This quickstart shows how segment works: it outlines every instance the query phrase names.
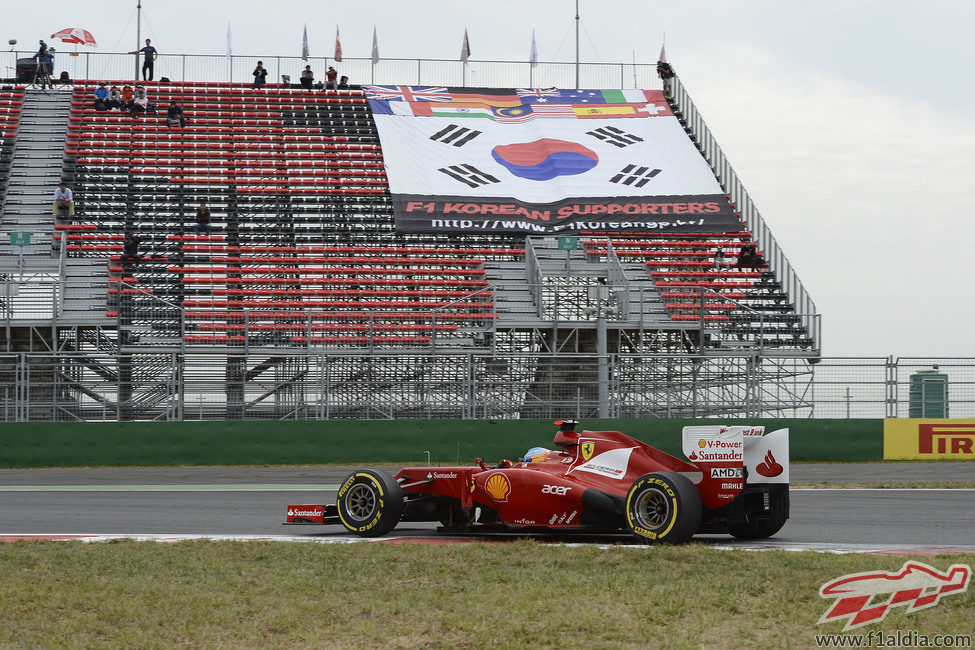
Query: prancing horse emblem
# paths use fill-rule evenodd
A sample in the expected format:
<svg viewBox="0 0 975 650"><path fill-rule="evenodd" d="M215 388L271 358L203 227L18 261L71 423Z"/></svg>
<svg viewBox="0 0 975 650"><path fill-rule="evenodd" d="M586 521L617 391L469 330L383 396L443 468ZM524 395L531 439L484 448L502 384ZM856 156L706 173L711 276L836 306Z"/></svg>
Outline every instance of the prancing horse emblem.
<svg viewBox="0 0 975 650"><path fill-rule="evenodd" d="M592 457L594 450L594 446L595 446L593 442L585 442L581 444L581 449L582 457L584 461L588 461Z"/></svg>

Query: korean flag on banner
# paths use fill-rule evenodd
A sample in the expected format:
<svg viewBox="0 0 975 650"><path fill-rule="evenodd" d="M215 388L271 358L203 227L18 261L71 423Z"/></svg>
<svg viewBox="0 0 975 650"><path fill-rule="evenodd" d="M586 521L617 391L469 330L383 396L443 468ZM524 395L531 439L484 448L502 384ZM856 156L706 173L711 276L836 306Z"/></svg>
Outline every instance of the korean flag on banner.
<svg viewBox="0 0 975 650"><path fill-rule="evenodd" d="M712 171L674 117L647 119L538 119L527 122L502 123L489 119L476 120L445 117L408 117L401 115L375 115L391 192L415 196L506 197L525 203L553 203L569 197L678 196L724 195Z"/></svg>

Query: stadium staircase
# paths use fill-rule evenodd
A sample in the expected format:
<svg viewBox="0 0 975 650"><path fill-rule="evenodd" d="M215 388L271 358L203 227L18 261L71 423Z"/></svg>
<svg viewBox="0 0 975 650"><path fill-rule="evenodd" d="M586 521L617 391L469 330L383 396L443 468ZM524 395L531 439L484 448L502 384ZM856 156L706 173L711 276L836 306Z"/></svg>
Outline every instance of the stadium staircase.
<svg viewBox="0 0 975 650"><path fill-rule="evenodd" d="M46 91L30 89L16 93L23 99L12 149L4 199L0 216L2 231L0 239L0 253L7 255L22 255L52 259L52 236L54 221L52 210L53 195L63 174L63 154L71 94L61 89ZM10 232L30 232L31 244L11 251L9 237Z"/></svg>

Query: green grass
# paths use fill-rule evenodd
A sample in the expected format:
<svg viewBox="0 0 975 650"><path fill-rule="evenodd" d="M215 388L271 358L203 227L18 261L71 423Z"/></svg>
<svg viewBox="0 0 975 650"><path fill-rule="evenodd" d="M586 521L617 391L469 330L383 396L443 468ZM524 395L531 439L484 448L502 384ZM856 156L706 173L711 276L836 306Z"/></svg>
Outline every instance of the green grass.
<svg viewBox="0 0 975 650"><path fill-rule="evenodd" d="M841 624L815 625L830 603L817 595L821 583L847 573L872 569L899 570L904 557L783 552L718 551L699 544L680 547L569 547L525 541L504 544L400 545L386 543L326 544L212 542L122 543L26 542L0 544L0 646L139 647L203 646L342 647L588 647L810 647L817 633L840 631ZM975 589L909 616L895 609L884 623L884 629L914 629L927 634L970 632ZM954 562L972 564L973 556L941 557L922 560L942 570Z"/></svg>

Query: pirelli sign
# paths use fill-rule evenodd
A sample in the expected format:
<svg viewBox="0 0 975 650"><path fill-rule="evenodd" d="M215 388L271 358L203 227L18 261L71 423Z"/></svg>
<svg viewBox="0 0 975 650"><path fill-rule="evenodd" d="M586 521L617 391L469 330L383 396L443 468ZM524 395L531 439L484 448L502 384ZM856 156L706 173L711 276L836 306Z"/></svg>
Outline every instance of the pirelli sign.
<svg viewBox="0 0 975 650"><path fill-rule="evenodd" d="M975 420L947 419L884 419L884 460L975 460Z"/></svg>

